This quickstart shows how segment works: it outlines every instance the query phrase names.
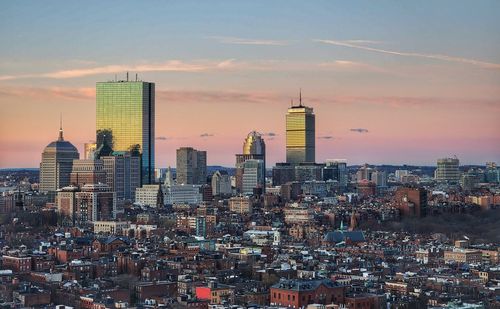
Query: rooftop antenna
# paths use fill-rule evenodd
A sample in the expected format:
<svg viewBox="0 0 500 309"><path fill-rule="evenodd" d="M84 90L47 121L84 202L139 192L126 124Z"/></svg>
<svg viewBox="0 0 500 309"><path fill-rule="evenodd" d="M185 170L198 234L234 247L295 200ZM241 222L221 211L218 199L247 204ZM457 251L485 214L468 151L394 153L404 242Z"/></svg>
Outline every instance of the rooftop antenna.
<svg viewBox="0 0 500 309"><path fill-rule="evenodd" d="M302 98L301 93L301 89L300 87L299 94L299 106L302 107Z"/></svg>
<svg viewBox="0 0 500 309"><path fill-rule="evenodd" d="M61 141L63 141L63 135L62 120L62 111L60 114L60 123L59 138L58 140Z"/></svg>
<svg viewBox="0 0 500 309"><path fill-rule="evenodd" d="M129 73L127 70L126 77L127 83L129 80Z"/></svg>
<svg viewBox="0 0 500 309"><path fill-rule="evenodd" d="M135 76L135 80L137 83L138 79L138 75L136 72Z"/></svg>

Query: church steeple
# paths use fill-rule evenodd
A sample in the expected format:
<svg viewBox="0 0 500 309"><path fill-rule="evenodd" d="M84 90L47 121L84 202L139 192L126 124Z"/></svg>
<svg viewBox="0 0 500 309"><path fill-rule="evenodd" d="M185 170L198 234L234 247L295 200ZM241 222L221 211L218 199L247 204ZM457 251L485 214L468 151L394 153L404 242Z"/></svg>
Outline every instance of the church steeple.
<svg viewBox="0 0 500 309"><path fill-rule="evenodd" d="M59 136L58 141L64 141L63 135L62 120L62 114L61 112L60 119L60 125Z"/></svg>

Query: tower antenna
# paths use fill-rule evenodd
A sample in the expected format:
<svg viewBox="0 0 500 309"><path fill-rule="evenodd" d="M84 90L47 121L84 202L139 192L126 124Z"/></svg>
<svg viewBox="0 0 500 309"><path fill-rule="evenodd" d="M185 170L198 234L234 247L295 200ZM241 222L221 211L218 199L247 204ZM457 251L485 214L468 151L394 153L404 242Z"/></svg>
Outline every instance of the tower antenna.
<svg viewBox="0 0 500 309"><path fill-rule="evenodd" d="M135 76L135 80L137 83L138 79L138 75L136 72Z"/></svg>
<svg viewBox="0 0 500 309"><path fill-rule="evenodd" d="M60 124L59 137L59 141L63 141L63 135L62 120L62 111L60 114Z"/></svg>
<svg viewBox="0 0 500 309"><path fill-rule="evenodd" d="M301 89L300 87L299 94L299 106L302 107L302 98L301 93Z"/></svg>
<svg viewBox="0 0 500 309"><path fill-rule="evenodd" d="M129 80L129 73L127 70L126 77L127 83Z"/></svg>

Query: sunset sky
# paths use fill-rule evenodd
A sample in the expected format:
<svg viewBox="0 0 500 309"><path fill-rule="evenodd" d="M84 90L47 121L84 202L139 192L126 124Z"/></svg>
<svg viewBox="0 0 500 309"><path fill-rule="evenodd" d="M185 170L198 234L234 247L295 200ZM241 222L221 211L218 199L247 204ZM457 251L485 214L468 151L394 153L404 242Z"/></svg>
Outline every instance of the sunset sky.
<svg viewBox="0 0 500 309"><path fill-rule="evenodd" d="M63 116L65 138L77 146L81 154L84 143L95 139L95 83L124 77L127 71L143 80L156 83L156 167L175 166L175 149L182 146L191 146L208 152L208 165L233 166L248 131L257 130L265 135L268 163L283 162L285 158L285 114L292 98L297 101L300 87L304 104L313 107L316 115L316 159L319 163L330 158L346 158L349 164L372 163L435 165L436 158L456 155L464 164L500 161L500 1L227 1L4 1L0 7L0 167L38 167L44 147L58 136L60 112Z"/></svg>

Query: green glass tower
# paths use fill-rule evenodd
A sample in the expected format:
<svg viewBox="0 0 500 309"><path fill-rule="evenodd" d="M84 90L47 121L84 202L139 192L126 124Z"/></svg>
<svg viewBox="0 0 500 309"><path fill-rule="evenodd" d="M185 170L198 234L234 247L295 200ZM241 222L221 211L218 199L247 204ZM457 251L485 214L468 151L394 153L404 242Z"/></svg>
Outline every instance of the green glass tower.
<svg viewBox="0 0 500 309"><path fill-rule="evenodd" d="M155 83L139 81L128 81L128 77L126 81L97 82L96 87L96 133L97 149L108 149L110 151L128 151L141 157L141 179L142 184L150 184L154 182L155 152Z"/></svg>

